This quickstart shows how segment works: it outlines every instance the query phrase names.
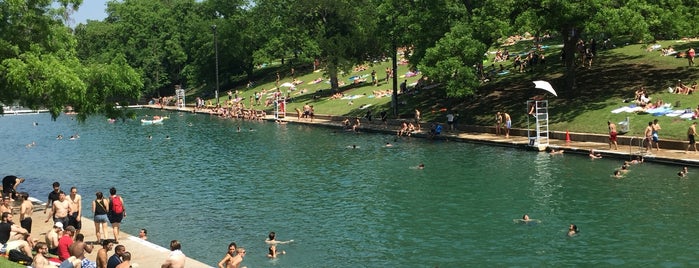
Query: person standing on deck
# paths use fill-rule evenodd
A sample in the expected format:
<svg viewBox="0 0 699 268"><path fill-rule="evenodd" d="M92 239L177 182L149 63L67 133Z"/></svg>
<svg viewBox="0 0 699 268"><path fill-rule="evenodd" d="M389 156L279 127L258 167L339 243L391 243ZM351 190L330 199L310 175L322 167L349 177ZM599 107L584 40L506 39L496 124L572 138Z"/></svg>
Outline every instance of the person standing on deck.
<svg viewBox="0 0 699 268"><path fill-rule="evenodd" d="M504 114L505 126L505 137L508 138L509 138L510 131L511 127L511 118L509 114L505 112Z"/></svg>
<svg viewBox="0 0 699 268"><path fill-rule="evenodd" d="M71 187L69 197L68 195L68 200L70 204L70 213L68 214L69 224L75 227L76 231L75 235L79 234L81 229L81 219L82 201L82 197L77 192L77 187Z"/></svg>
<svg viewBox="0 0 699 268"><path fill-rule="evenodd" d="M653 121L652 129L653 127L652 134L652 139L655 144L657 151L659 151L659 137L658 132L661 128L658 122L658 118Z"/></svg>
<svg viewBox="0 0 699 268"><path fill-rule="evenodd" d="M690 147L694 147L694 151L696 154L697 150L695 138L696 134L697 134L696 129L697 122L693 122L691 126L689 128L687 134L689 143L685 152L687 154Z"/></svg>
<svg viewBox="0 0 699 268"><path fill-rule="evenodd" d="M122 197L117 194L115 187L110 187L110 200L109 202L110 208L107 215L112 226L115 241L119 241L120 229L120 224L122 220L126 217L126 213L124 203Z"/></svg>
<svg viewBox="0 0 699 268"><path fill-rule="evenodd" d="M609 135L609 142L610 150L612 147L612 143L614 146L614 150L618 150L617 138L617 134L616 125L610 121L608 121Z"/></svg>
<svg viewBox="0 0 699 268"><path fill-rule="evenodd" d="M647 127L644 132L645 141L647 142L646 146L647 152L650 152L652 149L652 140L653 126L653 122L649 122Z"/></svg>

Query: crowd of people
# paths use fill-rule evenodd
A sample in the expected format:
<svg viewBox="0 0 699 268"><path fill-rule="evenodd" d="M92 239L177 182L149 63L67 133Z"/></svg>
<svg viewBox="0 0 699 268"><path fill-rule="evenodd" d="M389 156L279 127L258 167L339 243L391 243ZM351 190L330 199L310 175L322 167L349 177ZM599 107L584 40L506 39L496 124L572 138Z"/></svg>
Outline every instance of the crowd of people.
<svg viewBox="0 0 699 268"><path fill-rule="evenodd" d="M92 268L128 268L132 266L133 254L127 251L125 245L119 243L121 222L126 216L124 200L114 187L109 189L110 196L106 197L99 191L95 193L96 198L91 203L96 238L95 242L87 242L82 232L82 197L78 192L76 187L71 187L69 196L62 192L60 182L52 183L53 190L48 194L48 199L44 213L47 217L46 222L53 221L52 227L45 232L45 238L41 241L32 236L32 218L35 208L27 193L16 190L26 179L15 176L5 176L2 182L2 204L0 204L0 255L4 255L11 260L37 268L75 267ZM171 240L170 245L170 253L160 266L164 268L180 268L185 267L186 255L181 251L182 246L179 240ZM223 268L239 268L245 254L245 249L231 242L228 252L217 266ZM275 258L287 252L279 249L278 245L290 243L294 240L283 241L277 240L275 232L270 232L264 242L268 245L266 257ZM146 229L140 229L137 237L143 240L148 240ZM106 231L107 223L111 223L113 238L109 238ZM87 254L91 254L96 251L95 261L88 259ZM15 215L19 215L19 224L15 222ZM20 208L13 207L13 202L18 203ZM113 249L114 253L109 257L109 252Z"/></svg>

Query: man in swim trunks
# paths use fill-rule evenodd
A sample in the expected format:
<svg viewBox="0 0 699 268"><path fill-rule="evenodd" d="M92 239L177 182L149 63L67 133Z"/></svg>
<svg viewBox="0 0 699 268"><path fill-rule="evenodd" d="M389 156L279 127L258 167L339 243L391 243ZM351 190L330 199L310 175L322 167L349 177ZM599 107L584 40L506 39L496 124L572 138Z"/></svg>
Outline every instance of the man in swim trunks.
<svg viewBox="0 0 699 268"><path fill-rule="evenodd" d="M608 121L609 135L609 142L610 150L612 147L612 143L614 146L614 150L618 150L617 139L617 134L616 125L610 121Z"/></svg>
<svg viewBox="0 0 699 268"><path fill-rule="evenodd" d="M695 138L696 134L696 128L697 122L693 122L691 126L689 128L687 133L689 142L685 153L688 153L689 148L693 146L694 147L694 151L696 154L697 150Z"/></svg>
<svg viewBox="0 0 699 268"><path fill-rule="evenodd" d="M647 127L644 132L645 140L647 142L646 146L647 152L650 152L652 149L652 141L653 126L652 128L653 122L649 122Z"/></svg>
<svg viewBox="0 0 699 268"><path fill-rule="evenodd" d="M652 128L653 128L652 133L652 139L656 146L656 148L659 152L659 139L658 132L661 128L658 123L658 119L656 119L653 121Z"/></svg>

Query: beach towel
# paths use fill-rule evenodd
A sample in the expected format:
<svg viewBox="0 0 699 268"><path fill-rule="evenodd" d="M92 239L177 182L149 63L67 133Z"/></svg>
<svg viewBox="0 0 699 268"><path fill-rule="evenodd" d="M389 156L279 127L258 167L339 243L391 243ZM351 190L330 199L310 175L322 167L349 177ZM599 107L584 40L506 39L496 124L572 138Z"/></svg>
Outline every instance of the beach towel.
<svg viewBox="0 0 699 268"><path fill-rule="evenodd" d="M342 99L344 99L351 100L360 98L364 96L365 95L353 95L349 96L342 97Z"/></svg>
<svg viewBox="0 0 699 268"><path fill-rule="evenodd" d="M628 107L623 107L612 110L611 113L616 114L627 111L630 107L626 106Z"/></svg>
<svg viewBox="0 0 699 268"><path fill-rule="evenodd" d="M509 70L503 70L503 71L498 73L498 75L504 75L509 74Z"/></svg>
<svg viewBox="0 0 699 268"><path fill-rule="evenodd" d="M681 115L678 117L685 119L692 119L693 115L693 113L685 113Z"/></svg>
<svg viewBox="0 0 699 268"><path fill-rule="evenodd" d="M362 110L367 108L373 105L371 104L365 104L361 106L360 105L359 109L363 109Z"/></svg>

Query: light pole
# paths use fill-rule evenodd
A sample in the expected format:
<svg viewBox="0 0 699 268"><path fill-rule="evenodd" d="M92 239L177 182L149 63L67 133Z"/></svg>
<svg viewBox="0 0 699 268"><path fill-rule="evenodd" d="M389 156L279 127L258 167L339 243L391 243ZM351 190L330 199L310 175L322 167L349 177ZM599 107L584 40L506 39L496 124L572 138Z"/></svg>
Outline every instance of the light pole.
<svg viewBox="0 0 699 268"><path fill-rule="evenodd" d="M213 31L215 50L215 66L216 84L215 95L217 106L220 104L219 99L219 77L218 56L217 35L217 27L215 24L211 26Z"/></svg>

